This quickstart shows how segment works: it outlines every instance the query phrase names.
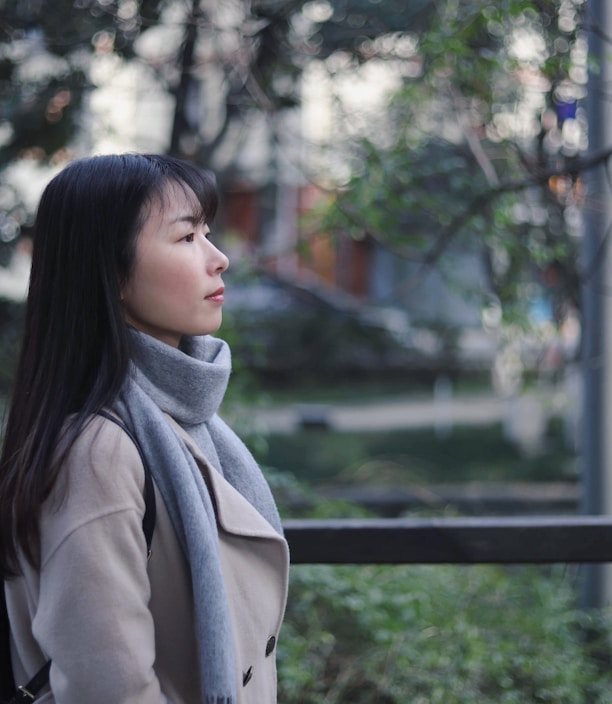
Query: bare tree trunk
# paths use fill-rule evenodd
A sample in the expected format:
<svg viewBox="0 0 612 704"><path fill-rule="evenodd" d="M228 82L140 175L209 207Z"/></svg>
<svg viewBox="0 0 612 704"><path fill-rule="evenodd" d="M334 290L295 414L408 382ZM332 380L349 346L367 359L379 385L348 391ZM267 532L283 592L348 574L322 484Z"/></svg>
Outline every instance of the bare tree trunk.
<svg viewBox="0 0 612 704"><path fill-rule="evenodd" d="M180 63L181 69L179 83L175 91L175 109L170 142L169 153L175 156L183 156L183 150L181 144L183 138L193 132L193 127L188 120L188 107L189 97L194 85L194 78L193 74L195 49L198 33L198 27L202 14L200 9L199 0L192 0L191 8L185 29L185 37L182 48Z"/></svg>

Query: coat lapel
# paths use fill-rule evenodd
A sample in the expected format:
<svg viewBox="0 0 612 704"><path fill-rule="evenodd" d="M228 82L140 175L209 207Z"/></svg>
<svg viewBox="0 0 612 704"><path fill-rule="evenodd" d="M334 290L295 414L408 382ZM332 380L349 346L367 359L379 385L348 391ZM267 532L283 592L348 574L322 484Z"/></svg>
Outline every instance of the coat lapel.
<svg viewBox="0 0 612 704"><path fill-rule="evenodd" d="M263 538L271 538L285 541L263 516L235 489L207 459L193 440L170 415L164 414L166 418L175 431L183 441L193 456L201 470L210 492L213 496L218 522L221 528L227 532L248 537Z"/></svg>

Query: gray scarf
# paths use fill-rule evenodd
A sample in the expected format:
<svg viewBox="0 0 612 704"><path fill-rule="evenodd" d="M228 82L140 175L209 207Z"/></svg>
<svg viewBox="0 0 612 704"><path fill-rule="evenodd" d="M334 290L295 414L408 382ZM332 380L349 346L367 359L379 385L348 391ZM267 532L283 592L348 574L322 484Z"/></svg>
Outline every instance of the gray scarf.
<svg viewBox="0 0 612 704"><path fill-rule="evenodd" d="M202 700L206 704L234 704L236 700L236 673L229 607L221 570L216 520L212 503L202 474L189 450L162 414L167 412L189 433L211 465L259 511L278 532L282 532L281 522L270 490L250 451L216 413L227 388L231 367L230 351L226 343L210 336L184 339L179 350L139 332L130 330L132 359L130 371L114 408L137 436L190 566L194 597L195 623L199 652Z"/></svg>

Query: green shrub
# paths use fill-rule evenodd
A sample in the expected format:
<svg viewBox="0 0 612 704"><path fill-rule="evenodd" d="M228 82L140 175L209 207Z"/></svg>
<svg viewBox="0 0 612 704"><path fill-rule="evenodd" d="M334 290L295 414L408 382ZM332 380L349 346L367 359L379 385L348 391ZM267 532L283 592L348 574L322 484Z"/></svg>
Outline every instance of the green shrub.
<svg viewBox="0 0 612 704"><path fill-rule="evenodd" d="M476 481L554 481L575 480L576 457L566 446L562 426L553 423L542 447L531 455L524 455L518 446L506 437L501 423L488 425L455 427L449 437L439 437L434 428L423 428L364 432L299 430L288 434L271 434L265 437L265 451L257 453L262 463L293 472L301 481L311 484L418 484Z"/></svg>
<svg viewBox="0 0 612 704"><path fill-rule="evenodd" d="M292 704L612 704L612 652L609 638L612 614L602 611L587 613L576 608L576 569L563 566L420 565L358 566L302 565L292 567L287 612L278 648L279 702ZM367 515L365 511L346 503L318 502L314 493L288 473L265 469L283 516L290 516L290 506L303 501L305 517L346 517Z"/></svg>
<svg viewBox="0 0 612 704"><path fill-rule="evenodd" d="M557 704L604 704L612 702L612 673L598 670L596 661L589 656L589 646L583 636L590 618L573 607L573 587L561 568L543 570L531 567L504 568L491 566L320 566L293 566L288 610L279 649L279 700L286 704L482 704L526 704L530 702Z"/></svg>

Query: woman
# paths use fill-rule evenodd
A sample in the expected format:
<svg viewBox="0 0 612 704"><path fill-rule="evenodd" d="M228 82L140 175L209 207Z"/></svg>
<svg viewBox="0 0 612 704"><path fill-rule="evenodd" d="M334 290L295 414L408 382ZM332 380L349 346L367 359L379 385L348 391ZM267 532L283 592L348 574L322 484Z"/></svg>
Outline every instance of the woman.
<svg viewBox="0 0 612 704"><path fill-rule="evenodd" d="M17 682L24 683L50 658L49 684L37 701L62 703L266 703L276 701L275 647L287 597L288 551L271 493L249 451L216 414L231 372L227 344L210 336L221 324L227 258L211 241L209 228L218 203L212 180L197 168L172 158L152 155L117 155L78 160L59 173L44 190L37 216L24 338L0 466L0 551L12 636L12 658ZM154 477L157 511L150 560L143 531L145 463Z"/></svg>

